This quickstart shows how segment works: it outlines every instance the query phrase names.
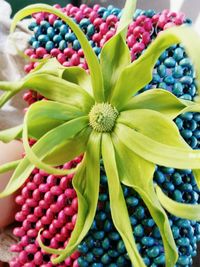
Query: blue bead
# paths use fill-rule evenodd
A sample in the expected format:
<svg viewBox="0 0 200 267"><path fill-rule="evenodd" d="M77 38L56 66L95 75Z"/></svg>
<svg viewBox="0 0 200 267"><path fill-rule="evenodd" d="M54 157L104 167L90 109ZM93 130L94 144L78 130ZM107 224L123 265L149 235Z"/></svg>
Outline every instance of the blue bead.
<svg viewBox="0 0 200 267"><path fill-rule="evenodd" d="M77 51L81 48L81 47L80 43L77 39L73 41L73 49Z"/></svg>
<svg viewBox="0 0 200 267"><path fill-rule="evenodd" d="M160 76L160 77L164 78L166 74L166 68L164 64L160 64L162 65L158 66L157 71Z"/></svg>
<svg viewBox="0 0 200 267"><path fill-rule="evenodd" d="M184 84L191 85L193 82L193 78L189 76L185 76L181 78L180 81L183 85Z"/></svg>
<svg viewBox="0 0 200 267"><path fill-rule="evenodd" d="M152 83L159 83L161 79L159 75L155 73L153 75Z"/></svg>
<svg viewBox="0 0 200 267"><path fill-rule="evenodd" d="M137 206L139 202L140 201L136 198L132 196L127 198L126 197L126 202L128 206L133 207Z"/></svg>
<svg viewBox="0 0 200 267"><path fill-rule="evenodd" d="M174 183L169 182L165 182L163 185L163 188L170 192L174 191L175 187L173 184Z"/></svg>
<svg viewBox="0 0 200 267"><path fill-rule="evenodd" d="M32 22L28 25L28 29L32 31L33 31L36 26L37 28L37 23L33 21L34 22Z"/></svg>
<svg viewBox="0 0 200 267"><path fill-rule="evenodd" d="M183 85L179 82L175 82L172 89L173 94L175 94L177 96L181 96L183 93Z"/></svg>
<svg viewBox="0 0 200 267"><path fill-rule="evenodd" d="M190 240L187 238L180 238L176 241L179 246L189 246L190 244Z"/></svg>
<svg viewBox="0 0 200 267"><path fill-rule="evenodd" d="M160 61L164 61L168 56L168 52L166 51L165 50L159 58Z"/></svg>
<svg viewBox="0 0 200 267"><path fill-rule="evenodd" d="M154 263L158 265L162 265L165 264L165 256L166 255L162 254L161 255L154 259Z"/></svg>
<svg viewBox="0 0 200 267"><path fill-rule="evenodd" d="M132 226L135 226L137 224L137 220L133 215L131 216L130 217L130 221ZM141 213L140 214L141 216Z"/></svg>
<svg viewBox="0 0 200 267"><path fill-rule="evenodd" d="M123 256L119 256L116 262L116 263L118 267L122 267L126 266L126 260Z"/></svg>
<svg viewBox="0 0 200 267"><path fill-rule="evenodd" d="M169 174L170 175L174 173L174 168L164 167L162 167L162 171L166 174Z"/></svg>
<svg viewBox="0 0 200 267"><path fill-rule="evenodd" d="M114 8L111 10L111 14L118 16L121 12L122 11L118 8Z"/></svg>
<svg viewBox="0 0 200 267"><path fill-rule="evenodd" d="M164 63L167 68L171 68L175 67L176 63L176 62L173 57L169 57L165 59Z"/></svg>
<svg viewBox="0 0 200 267"><path fill-rule="evenodd" d="M187 129L185 130L183 130L180 132L183 138L188 139L192 136L192 131Z"/></svg>
<svg viewBox="0 0 200 267"><path fill-rule="evenodd" d="M159 248L156 246L155 246L152 248L147 250L147 254L150 258L154 258L158 256L160 252Z"/></svg>
<svg viewBox="0 0 200 267"><path fill-rule="evenodd" d="M103 19L105 19L112 13L109 11L105 11L103 14Z"/></svg>
<svg viewBox="0 0 200 267"><path fill-rule="evenodd" d="M82 28L84 28L91 24L90 20L86 18L84 18L80 21L79 26Z"/></svg>
<svg viewBox="0 0 200 267"><path fill-rule="evenodd" d="M46 49L49 53L54 47L54 43L52 41L48 41L45 46Z"/></svg>
<svg viewBox="0 0 200 267"><path fill-rule="evenodd" d="M74 33L67 33L65 36L65 40L72 43L74 42L75 39L76 41L76 37Z"/></svg>
<svg viewBox="0 0 200 267"><path fill-rule="evenodd" d="M99 196L99 200L100 202L104 202L108 199L108 195L106 194L100 194Z"/></svg>
<svg viewBox="0 0 200 267"><path fill-rule="evenodd" d="M172 227L172 231L174 239L176 239L180 236L180 232L178 227L174 225Z"/></svg>
<svg viewBox="0 0 200 267"><path fill-rule="evenodd" d="M61 39L62 41L62 36L59 34L55 35L54 34L53 41L56 43L60 43Z"/></svg>
<svg viewBox="0 0 200 267"><path fill-rule="evenodd" d="M110 220L106 220L104 224L104 231L109 232L112 230L113 226Z"/></svg>
<svg viewBox="0 0 200 267"><path fill-rule="evenodd" d="M61 40L59 43L59 48L62 52L67 46L67 44L65 40Z"/></svg>
<svg viewBox="0 0 200 267"><path fill-rule="evenodd" d="M150 9L146 11L146 16L150 18L151 18L157 13L153 10Z"/></svg>
<svg viewBox="0 0 200 267"><path fill-rule="evenodd" d="M55 20L53 25L55 29L56 27L57 29L61 27L63 23L61 20Z"/></svg>
<svg viewBox="0 0 200 267"><path fill-rule="evenodd" d="M177 189L173 192L173 199L178 202L182 202L183 200L182 196L182 192Z"/></svg>
<svg viewBox="0 0 200 267"><path fill-rule="evenodd" d="M181 78L183 75L183 68L180 66L176 66L173 71L172 73L174 78Z"/></svg>
<svg viewBox="0 0 200 267"><path fill-rule="evenodd" d="M93 248L92 252L93 252L94 255L98 257L98 256L102 256L104 251L102 248Z"/></svg>
<svg viewBox="0 0 200 267"><path fill-rule="evenodd" d="M194 113L194 117L195 121L199 122L200 120L200 113Z"/></svg>
<svg viewBox="0 0 200 267"><path fill-rule="evenodd" d="M98 240L102 240L103 239L105 234L104 231L98 231L93 233L93 237Z"/></svg>
<svg viewBox="0 0 200 267"><path fill-rule="evenodd" d="M148 227L152 228L155 224L154 220L149 218L150 219L144 219L142 224Z"/></svg>
<svg viewBox="0 0 200 267"><path fill-rule="evenodd" d="M60 28L60 33L61 35L65 35L68 31L69 29L67 25L63 24Z"/></svg>
<svg viewBox="0 0 200 267"><path fill-rule="evenodd" d="M93 24L89 24L87 27L87 34L88 36L92 36L95 32L95 28Z"/></svg>
<svg viewBox="0 0 200 267"><path fill-rule="evenodd" d="M182 95L180 98L186 100L192 101L192 99L191 95L187 94Z"/></svg>
<svg viewBox="0 0 200 267"><path fill-rule="evenodd" d="M91 237L87 237L85 241L85 242L89 248L92 248L94 245L94 239Z"/></svg>
<svg viewBox="0 0 200 267"><path fill-rule="evenodd" d="M141 243L146 246L153 246L154 244L154 239L150 237L144 237L141 239Z"/></svg>
<svg viewBox="0 0 200 267"><path fill-rule="evenodd" d="M93 254L89 252L89 254L88 252L85 256L85 260L90 263L94 261L95 258Z"/></svg>
<svg viewBox="0 0 200 267"><path fill-rule="evenodd" d="M33 36L31 36L28 41L28 42L31 46L33 43L34 42L38 40Z"/></svg>
<svg viewBox="0 0 200 267"><path fill-rule="evenodd" d="M179 117L175 119L175 122L176 124L180 131L183 127L183 120Z"/></svg>
<svg viewBox="0 0 200 267"><path fill-rule="evenodd" d="M36 49L40 47L40 43L38 41L34 41L32 45L33 48Z"/></svg>
<svg viewBox="0 0 200 267"><path fill-rule="evenodd" d="M191 112L186 112L188 113L181 114L181 118L187 120L192 120L193 118L193 113Z"/></svg>
<svg viewBox="0 0 200 267"><path fill-rule="evenodd" d="M97 56L100 54L101 50L102 49L96 46L92 48L94 49L93 50Z"/></svg>
<svg viewBox="0 0 200 267"><path fill-rule="evenodd" d="M161 236L160 232L158 227L156 227L158 226L154 227L152 233L153 237L158 238L162 237Z"/></svg>
<svg viewBox="0 0 200 267"><path fill-rule="evenodd" d="M121 254L122 254L126 252L126 249L123 241L121 240L120 240L117 245L117 251Z"/></svg>
<svg viewBox="0 0 200 267"><path fill-rule="evenodd" d="M169 85L173 85L175 82L175 78L174 80L173 76L169 75L164 78L164 82Z"/></svg>
<svg viewBox="0 0 200 267"><path fill-rule="evenodd" d="M179 47L175 49L174 54L173 56L176 61L181 61L179 60L183 59L184 55L184 52L182 48Z"/></svg>
<svg viewBox="0 0 200 267"><path fill-rule="evenodd" d="M54 37L55 33L54 28L53 27L49 27L47 30L47 33L48 37L52 39Z"/></svg>
<svg viewBox="0 0 200 267"><path fill-rule="evenodd" d="M50 26L50 23L44 20L44 21L41 22L40 25L43 29L47 30Z"/></svg>
<svg viewBox="0 0 200 267"><path fill-rule="evenodd" d="M183 59L179 62L180 66L185 67L189 67L189 69L192 65L192 64L189 58L185 58Z"/></svg>
<svg viewBox="0 0 200 267"><path fill-rule="evenodd" d="M38 41L40 41L42 43L47 43L49 41L49 37L46 35L43 34L38 37Z"/></svg>
<svg viewBox="0 0 200 267"><path fill-rule="evenodd" d="M103 15L103 14L107 9L105 7L101 7L98 9L98 13L99 15Z"/></svg>
<svg viewBox="0 0 200 267"><path fill-rule="evenodd" d="M42 35L41 27L40 26L36 26L34 29L34 33L36 38L38 38L41 33Z"/></svg>
<svg viewBox="0 0 200 267"><path fill-rule="evenodd" d="M103 267L103 264L99 263L94 263L93 262L92 267Z"/></svg>
<svg viewBox="0 0 200 267"><path fill-rule="evenodd" d="M112 232L109 234L109 238L114 241L118 241L120 238L120 234L119 236L118 232Z"/></svg>
<svg viewBox="0 0 200 267"><path fill-rule="evenodd" d="M134 235L137 237L142 237L144 234L144 229L142 225L140 224L141 225L137 225L134 229Z"/></svg>
<svg viewBox="0 0 200 267"><path fill-rule="evenodd" d="M144 257L143 260L146 266L149 266L151 261L150 260L148 257Z"/></svg>
<svg viewBox="0 0 200 267"><path fill-rule="evenodd" d="M162 184L165 180L165 175L160 171L156 171L154 175L155 180L157 183Z"/></svg>
<svg viewBox="0 0 200 267"><path fill-rule="evenodd" d="M111 262L110 256L106 253L107 254L105 254L101 257L101 261L103 264L107 264Z"/></svg>
<svg viewBox="0 0 200 267"><path fill-rule="evenodd" d="M86 243L83 243L78 246L78 250L82 253L84 253L84 254L88 252L88 247Z"/></svg>
<svg viewBox="0 0 200 267"><path fill-rule="evenodd" d="M102 242L102 247L106 250L108 250L110 247L110 242L108 238L105 238Z"/></svg>
<svg viewBox="0 0 200 267"><path fill-rule="evenodd" d="M115 258L119 256L119 255L118 251L116 251L111 249L108 251L108 255L112 258Z"/></svg>
<svg viewBox="0 0 200 267"><path fill-rule="evenodd" d="M143 219L145 215L145 211L143 207L137 207L135 212L135 216L139 219Z"/></svg>
<svg viewBox="0 0 200 267"><path fill-rule="evenodd" d="M87 261L86 261L81 257L78 258L78 263L80 266L81 267L88 267L88 265Z"/></svg>
<svg viewBox="0 0 200 267"><path fill-rule="evenodd" d="M181 266L185 266L185 265L189 264L189 257L184 255L181 255L179 258L177 263L181 265Z"/></svg>
<svg viewBox="0 0 200 267"><path fill-rule="evenodd" d="M195 130L193 134L194 134L194 136L198 139L200 139L200 130Z"/></svg>
<svg viewBox="0 0 200 267"><path fill-rule="evenodd" d="M167 84L165 82L161 82L160 84L159 82L158 88L164 89L167 90L168 88Z"/></svg>

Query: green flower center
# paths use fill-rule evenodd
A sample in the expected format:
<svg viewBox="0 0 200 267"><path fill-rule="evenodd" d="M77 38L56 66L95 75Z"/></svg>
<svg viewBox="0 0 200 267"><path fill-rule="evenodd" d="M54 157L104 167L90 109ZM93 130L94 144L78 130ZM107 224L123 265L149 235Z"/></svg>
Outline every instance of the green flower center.
<svg viewBox="0 0 200 267"><path fill-rule="evenodd" d="M116 120L119 114L119 113L115 107L108 103L101 103L93 106L89 114L89 118L90 126L95 130L98 132L111 132L115 125Z"/></svg>

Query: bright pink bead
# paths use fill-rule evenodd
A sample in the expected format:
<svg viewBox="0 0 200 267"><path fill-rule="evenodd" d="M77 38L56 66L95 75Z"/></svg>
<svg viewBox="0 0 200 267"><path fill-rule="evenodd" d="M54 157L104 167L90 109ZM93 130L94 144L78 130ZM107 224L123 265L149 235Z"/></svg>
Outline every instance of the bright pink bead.
<svg viewBox="0 0 200 267"><path fill-rule="evenodd" d="M23 227L17 227L13 230L13 234L18 237L23 237L25 235L25 231L24 231Z"/></svg>
<svg viewBox="0 0 200 267"><path fill-rule="evenodd" d="M69 188L65 190L65 196L70 199L74 199L72 198L76 197L76 193L74 189L71 189Z"/></svg>
<svg viewBox="0 0 200 267"><path fill-rule="evenodd" d="M35 267L35 264L32 262L28 262L30 263L26 263L23 267Z"/></svg>
<svg viewBox="0 0 200 267"><path fill-rule="evenodd" d="M83 14L86 16L88 16L90 13L92 9L88 7L87 7L83 10Z"/></svg>
<svg viewBox="0 0 200 267"><path fill-rule="evenodd" d="M29 198L26 200L26 204L30 207L36 207L38 204L39 203L35 200L31 198Z"/></svg>
<svg viewBox="0 0 200 267"><path fill-rule="evenodd" d="M103 22L104 21L100 18L96 18L93 22L93 23L95 27L99 27Z"/></svg>
<svg viewBox="0 0 200 267"><path fill-rule="evenodd" d="M59 246L59 245L58 241L54 238L52 238L50 242L50 246L53 248L58 248Z"/></svg>
<svg viewBox="0 0 200 267"><path fill-rule="evenodd" d="M58 196L62 194L63 192L63 190L59 187L61 186L55 186L51 187L50 191L53 195Z"/></svg>
<svg viewBox="0 0 200 267"><path fill-rule="evenodd" d="M146 31L151 31L153 26L152 23L151 19L147 18L146 18L143 26Z"/></svg>
<svg viewBox="0 0 200 267"><path fill-rule="evenodd" d="M146 45L148 45L150 43L151 39L151 37L149 33L148 32L144 32L142 35L142 42Z"/></svg>
<svg viewBox="0 0 200 267"><path fill-rule="evenodd" d="M51 219L45 216L44 215L41 219L42 224L44 225L48 225L53 221Z"/></svg>
<svg viewBox="0 0 200 267"><path fill-rule="evenodd" d="M107 41L112 38L115 33L114 31L110 30L106 33L105 38L106 42Z"/></svg>
<svg viewBox="0 0 200 267"><path fill-rule="evenodd" d="M39 24L40 24L40 22L44 20L44 14L42 13L36 13L38 14L34 14L34 18L36 19L36 23Z"/></svg>
<svg viewBox="0 0 200 267"><path fill-rule="evenodd" d="M72 224L75 226L77 218L77 214L74 214L72 218Z"/></svg>
<svg viewBox="0 0 200 267"><path fill-rule="evenodd" d="M42 193L41 193L39 189L35 189L37 190L34 190L33 195L32 195L34 200L39 201L41 198Z"/></svg>
<svg viewBox="0 0 200 267"><path fill-rule="evenodd" d="M77 54L73 54L70 61L73 66L77 66L80 62L80 58L78 54L76 53Z"/></svg>
<svg viewBox="0 0 200 267"><path fill-rule="evenodd" d="M54 236L49 232L51 231L45 230L42 232L42 237L46 239L50 239Z"/></svg>
<svg viewBox="0 0 200 267"><path fill-rule="evenodd" d="M36 49L36 53L37 57L42 58L47 52L45 48L41 47L40 47Z"/></svg>
<svg viewBox="0 0 200 267"><path fill-rule="evenodd" d="M53 186L57 184L57 177L56 177L53 175L49 175L47 178L47 183L51 186Z"/></svg>
<svg viewBox="0 0 200 267"><path fill-rule="evenodd" d="M67 218L66 219L66 214L64 210L61 210L58 215L58 219L60 223L64 224L65 223Z"/></svg>
<svg viewBox="0 0 200 267"><path fill-rule="evenodd" d="M70 62L66 61L62 64L64 67L68 67L72 66Z"/></svg>
<svg viewBox="0 0 200 267"><path fill-rule="evenodd" d="M62 176L60 183L60 187L61 189L66 190L68 187L68 179L65 175L63 178Z"/></svg>
<svg viewBox="0 0 200 267"><path fill-rule="evenodd" d="M69 162L68 162L63 165L63 169L71 169L73 165L73 162L71 161Z"/></svg>
<svg viewBox="0 0 200 267"><path fill-rule="evenodd" d="M62 236L63 235L65 238L69 237L70 232L69 231L65 226L63 227L62 228L60 232Z"/></svg>
<svg viewBox="0 0 200 267"><path fill-rule="evenodd" d="M43 200L42 199L39 203L39 206L44 209L48 209L49 208L49 204L47 203Z"/></svg>
<svg viewBox="0 0 200 267"><path fill-rule="evenodd" d="M75 260L72 267L79 267L78 260Z"/></svg>
<svg viewBox="0 0 200 267"><path fill-rule="evenodd" d="M23 191L21 192L23 197L25 198L29 198L31 196L31 192L29 191L27 187L25 187L21 190Z"/></svg>
<svg viewBox="0 0 200 267"><path fill-rule="evenodd" d="M29 48L25 50L25 54L28 56L30 56L34 54L34 50L31 48Z"/></svg>
<svg viewBox="0 0 200 267"><path fill-rule="evenodd" d="M57 56L57 60L62 64L66 61L66 57L63 53L59 53Z"/></svg>
<svg viewBox="0 0 200 267"><path fill-rule="evenodd" d="M14 252L18 253L22 251L22 246L19 244L12 244L11 247L11 251Z"/></svg>
<svg viewBox="0 0 200 267"><path fill-rule="evenodd" d="M57 200L57 204L61 210L65 205L66 203L66 198L65 194L61 194L58 198Z"/></svg>
<svg viewBox="0 0 200 267"><path fill-rule="evenodd" d="M100 42L100 47L102 48L106 42L106 39L104 38L102 38Z"/></svg>
<svg viewBox="0 0 200 267"><path fill-rule="evenodd" d="M35 264L40 266L43 262L43 256L41 252L39 250L34 256L34 260Z"/></svg>
<svg viewBox="0 0 200 267"><path fill-rule="evenodd" d="M72 205L71 206L76 213L78 210L78 198L77 197L72 200Z"/></svg>
<svg viewBox="0 0 200 267"><path fill-rule="evenodd" d="M48 18L50 24L53 25L55 21L57 18L57 16L53 14L50 14Z"/></svg>
<svg viewBox="0 0 200 267"><path fill-rule="evenodd" d="M134 37L137 38L141 36L145 31L143 27L139 26L137 26L133 31Z"/></svg>
<svg viewBox="0 0 200 267"><path fill-rule="evenodd" d="M36 238L38 234L38 231L35 229L31 229L27 231L27 236L31 238Z"/></svg>
<svg viewBox="0 0 200 267"><path fill-rule="evenodd" d="M73 6L70 10L70 15L74 15L79 11L78 7Z"/></svg>
<svg viewBox="0 0 200 267"><path fill-rule="evenodd" d="M64 242L65 241L65 237L64 236L60 234L56 234L55 238L57 242Z"/></svg>
<svg viewBox="0 0 200 267"><path fill-rule="evenodd" d="M52 204L54 201L54 195L49 191L45 193L44 198L44 199L48 204Z"/></svg>
<svg viewBox="0 0 200 267"><path fill-rule="evenodd" d="M43 225L40 220L38 221L37 222L35 226L35 228L37 231L41 230L42 226L43 228Z"/></svg>
<svg viewBox="0 0 200 267"><path fill-rule="evenodd" d="M97 43L99 43L102 38L102 37L101 33L96 33L92 36L92 40Z"/></svg>
<svg viewBox="0 0 200 267"><path fill-rule="evenodd" d="M67 229L72 231L74 228L74 224L72 223L67 223L66 225Z"/></svg>
<svg viewBox="0 0 200 267"><path fill-rule="evenodd" d="M146 46L142 43L137 43L132 47L132 51L135 53L139 53L143 51L145 47Z"/></svg>
<svg viewBox="0 0 200 267"><path fill-rule="evenodd" d="M27 263L28 259L28 255L27 251L23 250L25 251L20 252L19 256L19 260L21 264L23 264Z"/></svg>
<svg viewBox="0 0 200 267"><path fill-rule="evenodd" d="M127 42L128 46L131 47L135 44L136 41L134 35L130 35L129 37L128 35Z"/></svg>
<svg viewBox="0 0 200 267"><path fill-rule="evenodd" d="M74 50L71 48L65 48L63 52L64 52L64 54L67 58L71 57L74 53Z"/></svg>
<svg viewBox="0 0 200 267"><path fill-rule="evenodd" d="M54 235L57 231L56 226L55 228L54 223L53 223L49 226L49 230L50 234Z"/></svg>
<svg viewBox="0 0 200 267"><path fill-rule="evenodd" d="M106 24L105 22L101 24L100 27L100 32L103 36L104 35L108 32L109 29L107 23Z"/></svg>
<svg viewBox="0 0 200 267"><path fill-rule="evenodd" d="M17 212L15 216L15 220L19 222L23 222L25 220L26 216L27 215L25 215L21 212Z"/></svg>
<svg viewBox="0 0 200 267"><path fill-rule="evenodd" d="M53 48L50 53L52 57L57 57L61 52L59 49L55 48Z"/></svg>
<svg viewBox="0 0 200 267"><path fill-rule="evenodd" d="M71 257L68 257L65 261L66 266L72 266L72 261Z"/></svg>
<svg viewBox="0 0 200 267"><path fill-rule="evenodd" d="M23 99L26 101L28 101L32 99L32 94L29 90L29 92L27 92L23 95Z"/></svg>
<svg viewBox="0 0 200 267"><path fill-rule="evenodd" d="M159 18L157 25L161 28L163 28L168 21L167 17L163 15L162 14Z"/></svg>
<svg viewBox="0 0 200 267"><path fill-rule="evenodd" d="M57 4L55 4L52 6L58 9L62 8L61 7L61 5Z"/></svg>
<svg viewBox="0 0 200 267"><path fill-rule="evenodd" d="M80 252L76 251L71 254L71 258L75 260L80 257Z"/></svg>
<svg viewBox="0 0 200 267"><path fill-rule="evenodd" d="M56 213L60 211L60 209L58 205L56 204L51 204L50 209L53 213Z"/></svg>
<svg viewBox="0 0 200 267"><path fill-rule="evenodd" d="M31 227L31 222L26 219L26 220L23 221L22 225L25 231L26 229L26 231L29 230Z"/></svg>
<svg viewBox="0 0 200 267"><path fill-rule="evenodd" d="M39 169L39 173L43 176L48 176L49 175L46 171Z"/></svg>
<svg viewBox="0 0 200 267"><path fill-rule="evenodd" d="M98 16L98 14L94 11L92 11L91 13L90 11L89 18L92 24L94 21Z"/></svg>
<svg viewBox="0 0 200 267"><path fill-rule="evenodd" d="M21 246L27 246L29 243L29 237L26 235L21 238L21 242L19 242L23 245Z"/></svg>
<svg viewBox="0 0 200 267"><path fill-rule="evenodd" d="M33 181L38 185L40 185L42 182L43 184L44 178L41 174L38 173L34 175Z"/></svg>
<svg viewBox="0 0 200 267"><path fill-rule="evenodd" d="M31 210L31 208L26 204L24 204L21 209L21 210L23 214L23 215L27 215L30 214Z"/></svg>
<svg viewBox="0 0 200 267"><path fill-rule="evenodd" d="M109 15L106 19L106 24L107 22L110 26L110 24L114 24L117 23L118 19L115 15Z"/></svg>
<svg viewBox="0 0 200 267"><path fill-rule="evenodd" d="M55 228L61 228L63 226L63 222L61 220L55 219L54 219L52 223L53 224Z"/></svg>
<svg viewBox="0 0 200 267"><path fill-rule="evenodd" d="M37 246L34 244L28 244L30 245L26 246L25 250L29 253L36 253L38 250Z"/></svg>
<svg viewBox="0 0 200 267"><path fill-rule="evenodd" d="M49 184L43 183L45 184L40 184L39 187L39 191L43 193L45 193L49 191L50 189L50 188Z"/></svg>
<svg viewBox="0 0 200 267"><path fill-rule="evenodd" d="M54 216L54 213L52 212L50 208L46 211L46 215L49 219L53 220Z"/></svg>
<svg viewBox="0 0 200 267"><path fill-rule="evenodd" d="M64 210L64 211L67 216L71 216L74 215L75 211L74 210L70 205L69 207L65 207Z"/></svg>
<svg viewBox="0 0 200 267"><path fill-rule="evenodd" d="M38 219L37 216L34 215L34 214L30 214L27 216L27 220L30 222L37 222Z"/></svg>
<svg viewBox="0 0 200 267"><path fill-rule="evenodd" d="M10 263L10 267L21 267L21 265L18 261L12 260Z"/></svg>
<svg viewBox="0 0 200 267"><path fill-rule="evenodd" d="M172 27L176 26L176 24L172 22L167 22L169 23L165 24L164 29L165 30Z"/></svg>
<svg viewBox="0 0 200 267"><path fill-rule="evenodd" d="M136 25L138 25L144 22L146 18L146 16L145 15L141 15L139 16L138 16L136 21L137 21L138 24Z"/></svg>
<svg viewBox="0 0 200 267"><path fill-rule="evenodd" d="M78 11L75 16L76 21L79 23L84 17L82 12L80 11Z"/></svg>

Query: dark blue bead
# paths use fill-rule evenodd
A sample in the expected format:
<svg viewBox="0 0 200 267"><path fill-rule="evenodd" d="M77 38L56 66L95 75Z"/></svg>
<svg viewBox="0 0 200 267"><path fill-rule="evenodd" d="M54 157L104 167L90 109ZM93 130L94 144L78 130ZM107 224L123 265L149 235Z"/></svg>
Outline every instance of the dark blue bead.
<svg viewBox="0 0 200 267"><path fill-rule="evenodd" d="M173 183L176 185L180 185L182 182L182 177L180 173L176 172L172 175Z"/></svg>
<svg viewBox="0 0 200 267"><path fill-rule="evenodd" d="M139 202L140 201L136 198L132 196L131 196L127 198L126 197L126 202L128 206L133 207L137 206Z"/></svg>
<svg viewBox="0 0 200 267"><path fill-rule="evenodd" d="M103 239L105 234L104 231L98 231L93 233L93 237L98 240L102 240Z"/></svg>
<svg viewBox="0 0 200 267"><path fill-rule="evenodd" d="M195 130L193 134L194 134L194 135L198 140L200 137L200 130Z"/></svg>
<svg viewBox="0 0 200 267"><path fill-rule="evenodd" d="M88 247L86 243L83 243L78 246L78 250L82 253L87 253L88 251Z"/></svg>
<svg viewBox="0 0 200 267"><path fill-rule="evenodd" d="M158 265L164 265L165 263L165 256L166 255L162 254L161 255L157 257L154 259L154 263Z"/></svg>
<svg viewBox="0 0 200 267"><path fill-rule="evenodd" d="M86 28L89 24L90 26L90 22L91 23L89 19L85 18L83 18L80 22L79 24L81 28Z"/></svg>
<svg viewBox="0 0 200 267"><path fill-rule="evenodd" d="M115 258L119 256L119 255L118 251L116 251L111 249L108 251L108 255L112 258Z"/></svg>
<svg viewBox="0 0 200 267"><path fill-rule="evenodd" d="M121 254L126 252L126 249L123 241L121 240L120 240L117 245L117 251Z"/></svg>
<svg viewBox="0 0 200 267"><path fill-rule="evenodd" d="M103 255L104 250L101 248L93 248L92 251L94 255L98 257Z"/></svg>
<svg viewBox="0 0 200 267"><path fill-rule="evenodd" d="M105 11L103 14L103 19L105 19L112 13L109 11Z"/></svg>
<svg viewBox="0 0 200 267"><path fill-rule="evenodd" d="M92 36L95 32L95 28L93 24L89 24L87 27L87 34L88 36Z"/></svg>
<svg viewBox="0 0 200 267"><path fill-rule="evenodd" d="M104 224L104 231L109 232L112 230L113 226L110 220L106 220Z"/></svg>
<svg viewBox="0 0 200 267"><path fill-rule="evenodd" d="M102 242L102 247L106 250L108 250L110 247L110 242L108 238L105 238Z"/></svg>
<svg viewBox="0 0 200 267"><path fill-rule="evenodd" d="M145 211L143 207L141 206L142 207L137 207L135 212L135 216L139 219L143 219L145 215Z"/></svg>
<svg viewBox="0 0 200 267"><path fill-rule="evenodd" d="M86 254L85 259L87 262L92 263L93 262L95 258L93 254L89 252L89 253Z"/></svg>
<svg viewBox="0 0 200 267"><path fill-rule="evenodd" d="M109 238L114 241L116 241L120 240L120 234L119 236L118 232L112 232L109 234Z"/></svg>
<svg viewBox="0 0 200 267"><path fill-rule="evenodd" d="M78 258L78 263L80 267L88 267L88 265L87 261L86 261L81 257Z"/></svg>
<svg viewBox="0 0 200 267"><path fill-rule="evenodd" d="M97 56L100 54L101 50L102 49L96 46L92 48L94 49L93 50Z"/></svg>
<svg viewBox="0 0 200 267"><path fill-rule="evenodd" d="M118 257L116 263L118 267L122 267L126 266L126 260L123 256L119 256L121 257Z"/></svg>
<svg viewBox="0 0 200 267"><path fill-rule="evenodd" d="M111 258L110 257L107 253L105 254L101 257L101 261L103 264L107 264L111 262Z"/></svg>

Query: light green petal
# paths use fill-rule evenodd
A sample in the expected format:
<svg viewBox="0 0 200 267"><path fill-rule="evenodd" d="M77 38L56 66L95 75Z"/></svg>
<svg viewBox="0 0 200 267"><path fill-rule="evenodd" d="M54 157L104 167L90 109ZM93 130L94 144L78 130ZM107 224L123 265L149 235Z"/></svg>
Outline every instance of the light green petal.
<svg viewBox="0 0 200 267"><path fill-rule="evenodd" d="M76 191L78 199L78 214L75 226L68 243L67 247L59 253L60 255L59 257L52 260L53 264L57 264L63 261L74 252L74 251L86 235L90 228L94 219L97 207L98 198L99 194L100 178L100 162L99 164L100 156L100 150L101 134L94 132L92 132L89 140L85 156L78 172L73 179L73 185Z"/></svg>
<svg viewBox="0 0 200 267"><path fill-rule="evenodd" d="M139 94L136 96L131 98L123 108L122 111L130 110L135 109L148 109L157 111L167 116L168 118L173 119L179 115L189 104L190 102L186 104L186 103L177 98L176 96L169 92L165 90L161 89L152 89L147 91L146 91L141 94Z"/></svg>
<svg viewBox="0 0 200 267"><path fill-rule="evenodd" d="M69 25L69 26L73 31L77 37L79 41L84 52L85 57L89 68L92 82L93 92L95 99L97 102L101 102L104 100L103 91L103 80L101 71L98 59L92 48L88 42L87 38L79 27L71 18L66 16L64 13L57 9L45 4L37 4L33 5L30 5L19 11L14 17L12 21L11 28L11 33L15 30L17 23L22 19L34 13L43 12L54 14L60 18L66 23Z"/></svg>
<svg viewBox="0 0 200 267"><path fill-rule="evenodd" d="M125 185L134 189L140 196L143 200L155 222L159 228L162 238L165 250L166 266L169 267L174 267L177 260L178 256L176 245L174 240L167 215L162 207L159 202L154 189L153 182L153 177L155 169L155 165L143 159L132 152L120 142L113 133L112 138L114 143L118 169L120 180Z"/></svg>
<svg viewBox="0 0 200 267"><path fill-rule="evenodd" d="M0 174L5 173L12 170L16 169L16 168L19 164L21 161L22 160L16 160L18 161L13 161L0 166Z"/></svg>
<svg viewBox="0 0 200 267"><path fill-rule="evenodd" d="M200 169L200 152L197 150L191 150L188 148L183 148L170 145L163 144L152 139L122 124L118 124L115 129L115 132L121 142L128 147L135 153L146 160L162 166L171 167L179 169Z"/></svg>
<svg viewBox="0 0 200 267"><path fill-rule="evenodd" d="M110 135L105 133L102 139L102 156L106 173L108 179L108 183L110 202L111 214L113 222L122 239L123 240L130 259L133 265L135 266L146 267L138 251L133 235L132 229L128 212L126 204L121 186L119 179L116 163L115 154L114 148L112 142Z"/></svg>
<svg viewBox="0 0 200 267"><path fill-rule="evenodd" d="M187 219L189 220L200 221L200 205L196 204L185 204L177 202L171 199L166 195L164 194L159 186L156 186L156 192L159 200L162 205L168 212L177 217Z"/></svg>
<svg viewBox="0 0 200 267"><path fill-rule="evenodd" d="M188 55L191 59L194 65L196 71L196 75L197 87L200 88L200 60L199 62L200 54L200 38L198 34L190 27L186 26L181 26L168 29L160 34L158 36L152 43L146 51L135 61L123 70L115 88L111 103L120 111L129 99L152 80L153 69L160 55L169 47L175 44L183 44L186 51Z"/></svg>
<svg viewBox="0 0 200 267"><path fill-rule="evenodd" d="M3 143L8 143L12 141L12 140L19 139L22 137L22 130L23 126L21 125L8 129L1 131L0 132L0 141L5 142Z"/></svg>

